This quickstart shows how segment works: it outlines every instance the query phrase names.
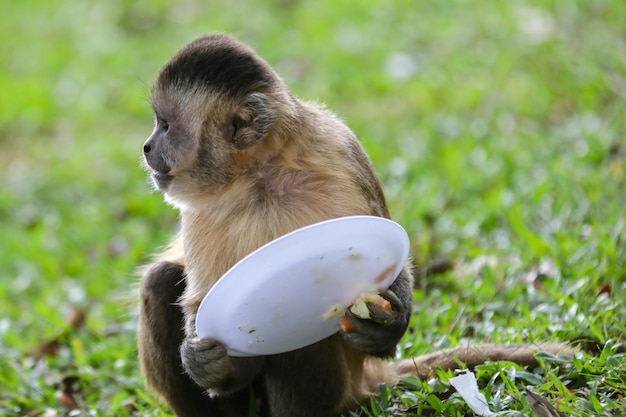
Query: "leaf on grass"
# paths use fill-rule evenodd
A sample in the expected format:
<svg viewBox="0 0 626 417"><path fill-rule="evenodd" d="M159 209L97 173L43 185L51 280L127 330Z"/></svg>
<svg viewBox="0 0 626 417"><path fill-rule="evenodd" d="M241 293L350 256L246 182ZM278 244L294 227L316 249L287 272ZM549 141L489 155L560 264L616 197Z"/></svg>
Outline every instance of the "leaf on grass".
<svg viewBox="0 0 626 417"><path fill-rule="evenodd" d="M61 380L60 388L60 392L58 395L58 397L63 406L70 410L75 410L80 408L76 399L75 396L79 391L77 388L77 384L80 378L76 376L67 376Z"/></svg>
<svg viewBox="0 0 626 417"><path fill-rule="evenodd" d="M33 356L34 361L36 362L40 360L45 357L56 356L58 353L60 346L60 341L56 338L44 343L38 348L36 352Z"/></svg>
<svg viewBox="0 0 626 417"><path fill-rule="evenodd" d="M484 394L479 391L475 375L470 370L460 375L450 378L449 382L454 387L474 413L480 416L487 417L496 416L489 408Z"/></svg>
<svg viewBox="0 0 626 417"><path fill-rule="evenodd" d="M543 380L538 375L531 372L523 371L517 371L516 373L516 377L517 379L521 379L532 385L539 385L543 383Z"/></svg>
<svg viewBox="0 0 626 417"><path fill-rule="evenodd" d="M71 329L62 333L56 337L41 344L32 357L36 363L43 358L57 355L61 346L61 340L66 341L68 335L74 331L79 329L84 325L86 316L85 310L77 308L73 308L67 318L67 322Z"/></svg>
<svg viewBox="0 0 626 417"><path fill-rule="evenodd" d="M565 413L558 411L547 399L540 395L535 393L527 388L526 391L528 398L528 403L532 411L539 417L568 417Z"/></svg>
<svg viewBox="0 0 626 417"><path fill-rule="evenodd" d="M62 405L66 408L70 410L80 409L75 399L74 398L73 394L65 393L66 392L61 392L58 394L58 398Z"/></svg>
<svg viewBox="0 0 626 417"><path fill-rule="evenodd" d="M612 289L611 285L607 283L607 284L602 285L597 291L597 295L606 294L609 296L611 295Z"/></svg>
<svg viewBox="0 0 626 417"><path fill-rule="evenodd" d="M67 319L68 324L74 329L77 330L81 328L84 325L86 317L86 312L82 309L74 307L71 311Z"/></svg>

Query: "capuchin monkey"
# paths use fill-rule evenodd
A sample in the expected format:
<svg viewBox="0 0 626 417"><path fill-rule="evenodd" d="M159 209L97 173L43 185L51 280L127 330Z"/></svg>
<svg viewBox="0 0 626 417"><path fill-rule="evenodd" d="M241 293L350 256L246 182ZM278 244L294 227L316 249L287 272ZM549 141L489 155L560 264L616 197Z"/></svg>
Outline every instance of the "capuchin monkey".
<svg viewBox="0 0 626 417"><path fill-rule="evenodd" d="M327 417L349 410L365 397L377 392L379 383L395 384L403 374L429 375L436 367L458 368L461 362L471 367L489 360L509 359L522 364L537 363L532 352L543 349L557 354L565 349L561 344L499 346L483 345L453 349L397 363L388 363L408 325L412 302L412 265L408 261L390 287L379 294L392 306L390 310L368 302L371 318L362 320L346 308L343 330L315 344L288 353L251 357L231 357L219 339L197 337L194 321L200 302L220 277L239 260L266 243L296 229L325 220L347 216L368 215L390 218L382 187L370 161L354 134L332 113L319 106L296 99L271 67L248 47L221 33L197 38L177 53L161 70L150 94L155 117L154 131L143 146L144 161L155 187L164 193L166 201L180 210L181 230L168 249L144 269L140 287L140 308L138 345L141 368L149 388L181 416L226 416Z"/></svg>

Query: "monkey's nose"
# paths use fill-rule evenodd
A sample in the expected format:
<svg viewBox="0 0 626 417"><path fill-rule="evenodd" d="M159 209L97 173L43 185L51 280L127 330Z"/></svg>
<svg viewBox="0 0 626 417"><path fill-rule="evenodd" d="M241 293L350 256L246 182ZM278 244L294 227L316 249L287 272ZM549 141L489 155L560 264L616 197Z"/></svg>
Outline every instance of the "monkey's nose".
<svg viewBox="0 0 626 417"><path fill-rule="evenodd" d="M155 139L153 135L152 135L144 142L143 147L143 152L144 156L147 156L150 152L155 151L158 144Z"/></svg>
<svg viewBox="0 0 626 417"><path fill-rule="evenodd" d="M143 146L143 155L146 163L152 170L161 174L168 174L171 169L167 162L165 161L158 143L151 140L147 140Z"/></svg>

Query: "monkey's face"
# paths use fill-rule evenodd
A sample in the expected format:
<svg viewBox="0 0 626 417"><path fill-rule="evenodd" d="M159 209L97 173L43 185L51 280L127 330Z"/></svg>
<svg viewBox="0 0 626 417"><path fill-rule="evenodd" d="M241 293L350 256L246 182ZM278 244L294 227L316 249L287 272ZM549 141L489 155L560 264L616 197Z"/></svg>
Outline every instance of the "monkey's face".
<svg viewBox="0 0 626 417"><path fill-rule="evenodd" d="M212 194L223 189L233 182L252 162L274 122L275 110L270 97L264 93L254 92L237 99L223 95L204 92L184 92L169 89L152 93L155 116L155 124L153 132L143 146L144 164L149 171L155 186L165 193L168 201L178 206L200 195Z"/></svg>
<svg viewBox="0 0 626 417"><path fill-rule="evenodd" d="M169 200L173 202L185 200L195 195L211 193L221 189L231 183L241 165L242 154L258 142L263 133L257 128L256 123L248 123L243 119L258 119L258 115L252 115L249 108L226 97L204 92L179 91L171 89L153 92L153 104L155 115L155 124L153 132L143 146L145 166L150 172L154 185L166 194Z"/></svg>
<svg viewBox="0 0 626 417"><path fill-rule="evenodd" d="M180 175L181 170L186 166L191 165L191 160L196 153L199 141L189 129L189 125L182 123L180 115L174 115L175 110L168 106L161 108L154 106L155 116L155 124L153 132L143 146L143 151L145 166L150 172L155 186L166 193L176 174Z"/></svg>
<svg viewBox="0 0 626 417"><path fill-rule="evenodd" d="M160 72L152 91L152 103L156 121L154 131L144 145L143 150L146 168L150 170L155 186L165 192L170 202L183 204L191 198L219 191L234 181L254 154L274 125L279 107L280 97L286 96L284 87L272 69L249 48L223 35L209 35L195 40L178 52Z"/></svg>

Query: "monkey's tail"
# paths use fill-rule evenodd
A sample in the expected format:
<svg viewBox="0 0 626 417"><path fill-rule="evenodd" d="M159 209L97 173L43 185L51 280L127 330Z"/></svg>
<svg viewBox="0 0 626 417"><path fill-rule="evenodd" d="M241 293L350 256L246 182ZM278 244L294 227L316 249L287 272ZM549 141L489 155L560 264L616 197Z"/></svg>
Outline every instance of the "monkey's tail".
<svg viewBox="0 0 626 417"><path fill-rule="evenodd" d="M466 368L471 369L488 361L498 361L502 360L509 361L525 366L531 366L539 364L534 354L540 351L544 351L554 355L565 356L571 356L577 350L567 344L546 342L537 344L519 344L507 345L485 344L452 348L404 360L391 364L391 368L398 376L415 375L422 379L430 378L434 373L436 368L447 370Z"/></svg>

